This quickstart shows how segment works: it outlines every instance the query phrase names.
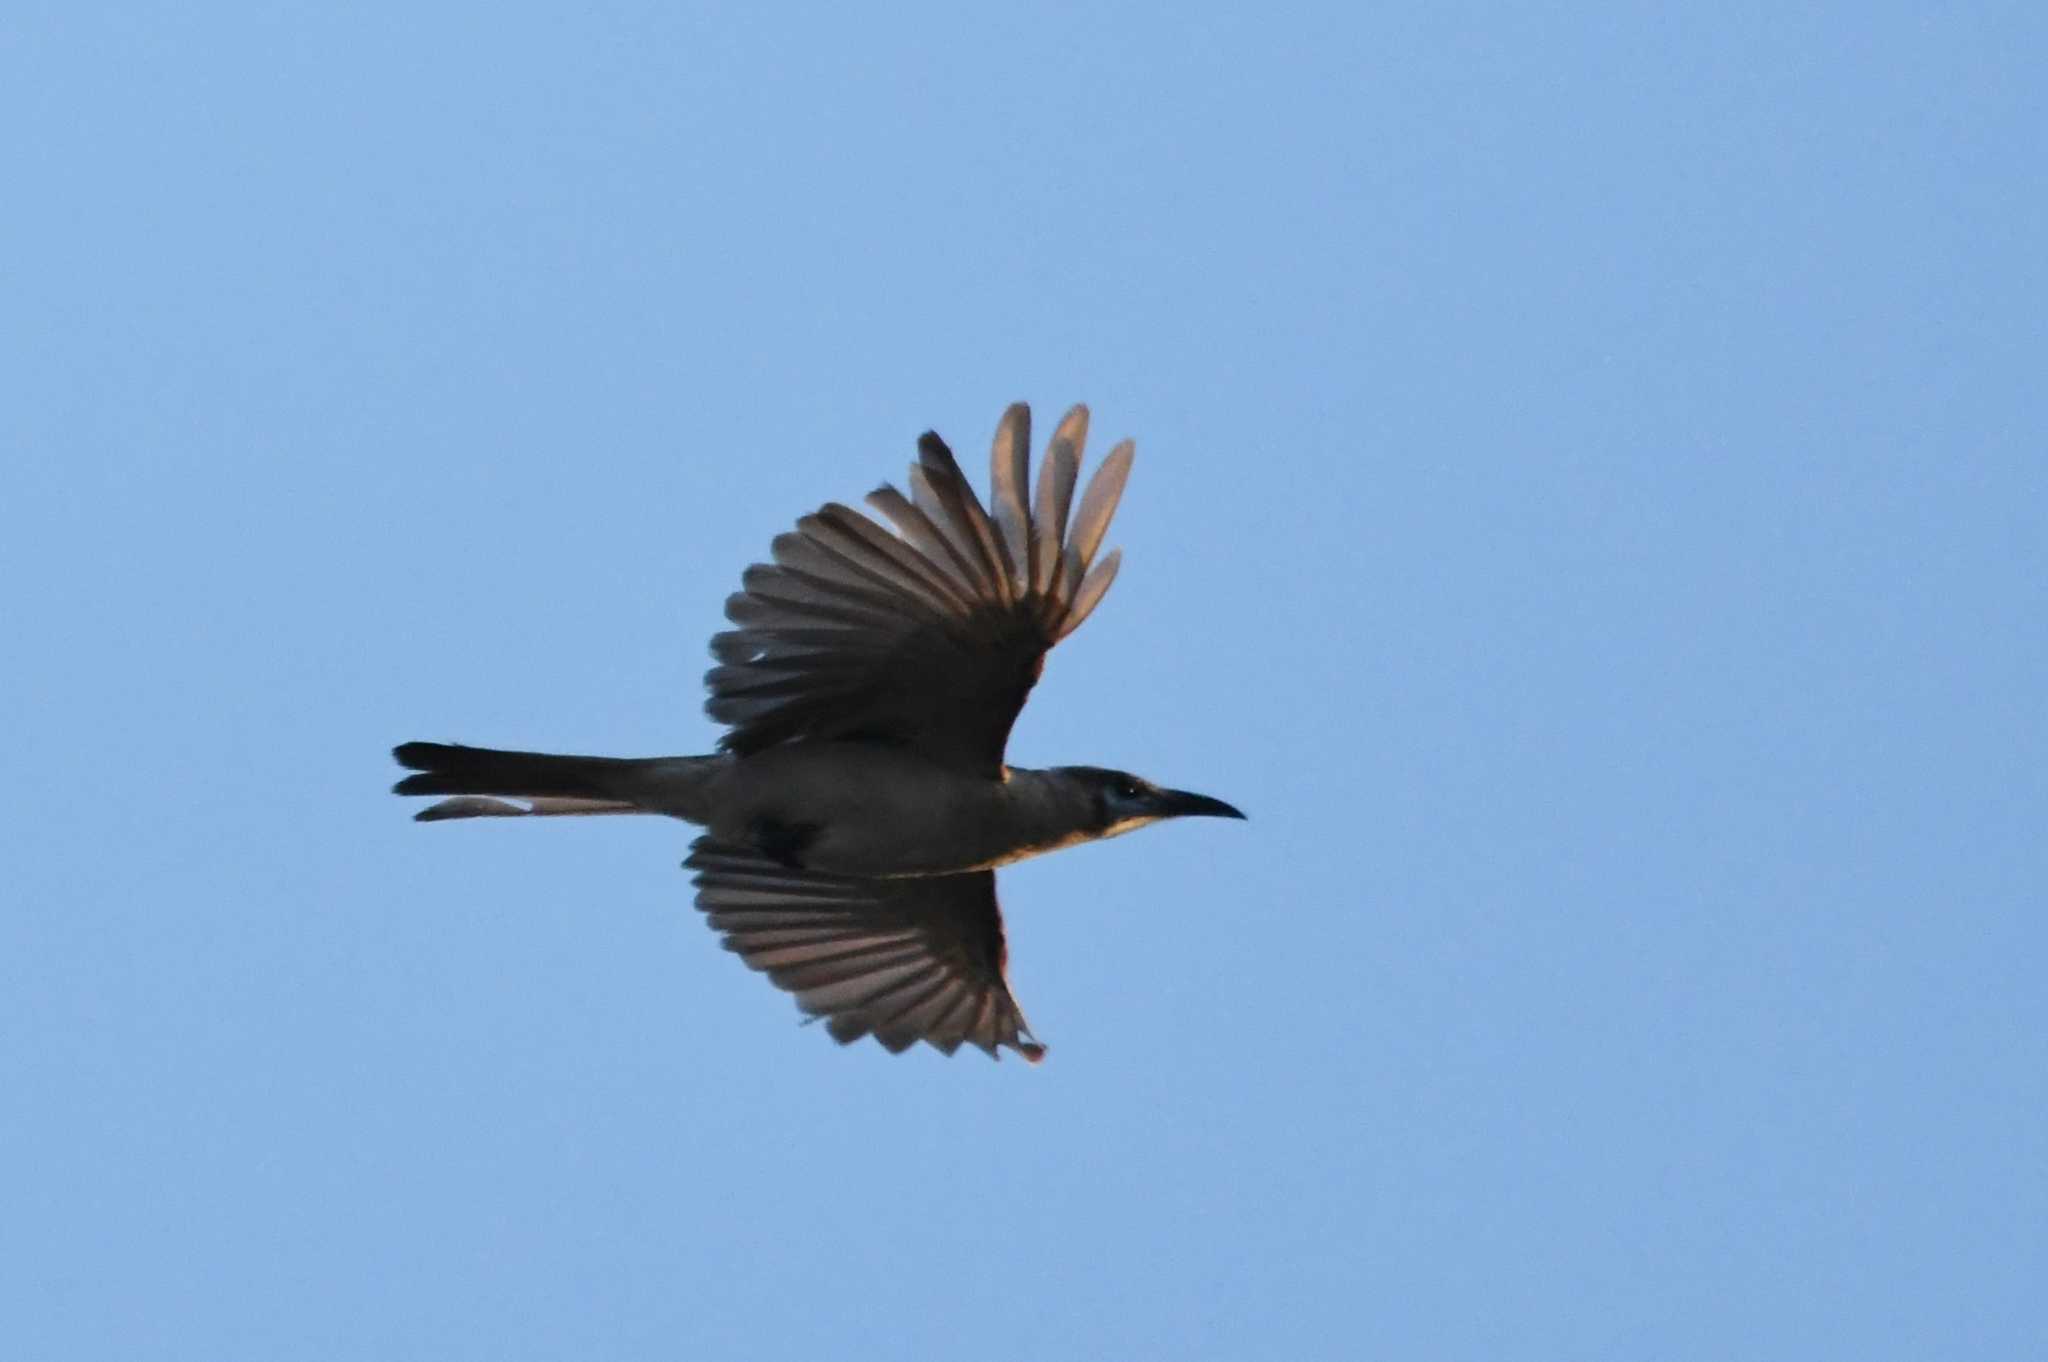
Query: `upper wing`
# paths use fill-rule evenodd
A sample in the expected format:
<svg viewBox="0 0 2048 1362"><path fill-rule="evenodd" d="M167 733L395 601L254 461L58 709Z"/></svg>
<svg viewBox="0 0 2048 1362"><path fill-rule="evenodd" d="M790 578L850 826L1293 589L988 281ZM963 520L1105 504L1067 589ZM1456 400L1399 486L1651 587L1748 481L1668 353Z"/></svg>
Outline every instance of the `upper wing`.
<svg viewBox="0 0 2048 1362"><path fill-rule="evenodd" d="M895 525L895 535L845 505L830 503L772 542L774 563L752 566L725 608L737 628L714 636L707 712L732 728L720 746L744 754L797 738L868 738L905 744L937 760L997 776L1010 729L1042 667L1044 653L1090 614L1116 575L1118 552L1094 559L1127 478L1134 446L1122 441L1106 457L1069 520L1088 412L1077 405L1061 421L1047 449L1033 501L1027 502L1029 410L1017 403L1000 420L992 451L994 515L984 509L944 443L930 432L921 438L908 498L886 484L866 499Z"/></svg>
<svg viewBox="0 0 2048 1362"><path fill-rule="evenodd" d="M916 878L860 879L785 867L749 849L706 838L697 839L684 865L696 870L697 904L730 949L795 997L804 1012L827 1019L827 1031L843 1045L870 1033L896 1054L922 1039L951 1055L964 1040L994 1055L1005 1045L1036 1063L1044 1054L1006 985L1006 951L992 871Z"/></svg>

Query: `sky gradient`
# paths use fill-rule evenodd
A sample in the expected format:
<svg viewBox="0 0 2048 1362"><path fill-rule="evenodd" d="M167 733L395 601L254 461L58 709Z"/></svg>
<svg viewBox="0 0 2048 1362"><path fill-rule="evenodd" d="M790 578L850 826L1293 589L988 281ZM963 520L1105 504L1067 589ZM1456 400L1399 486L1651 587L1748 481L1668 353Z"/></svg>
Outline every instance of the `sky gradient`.
<svg viewBox="0 0 2048 1362"><path fill-rule="evenodd" d="M995 18L937 5L720 17L677 6L278 7L23 5L0 38L7 209L0 217L0 590L8 642L0 1045L0 1352L33 1359L1006 1358L2016 1358L2048 1354L2048 852L2048 423L2043 404L2047 24L2033 5L1303 6L1282 20L1208 6L1041 6ZM1252 821L1175 824L1004 871L1014 989L1051 1054L1043 1066L837 1046L719 947L689 902L685 826L648 819L417 827L387 791L392 743L418 738L613 754L708 751L699 680L724 597L800 513L900 477L920 430L937 427L980 479L999 412L1092 404L1092 449L1135 438L1116 589L1050 663L1010 747L1018 764L1110 764L1235 802Z"/></svg>

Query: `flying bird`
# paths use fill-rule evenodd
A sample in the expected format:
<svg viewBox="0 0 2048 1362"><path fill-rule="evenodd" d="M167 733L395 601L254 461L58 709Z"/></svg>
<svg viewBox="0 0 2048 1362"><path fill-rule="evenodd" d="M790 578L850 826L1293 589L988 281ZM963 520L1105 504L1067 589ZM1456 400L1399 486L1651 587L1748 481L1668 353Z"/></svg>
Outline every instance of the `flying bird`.
<svg viewBox="0 0 2048 1362"><path fill-rule="evenodd" d="M748 567L724 611L734 627L712 637L706 712L728 728L715 755L634 758L556 755L417 741L393 749L407 775L394 792L447 797L414 815L427 822L483 817L662 814L704 827L688 857L698 905L729 949L788 993L842 1045L871 1034L892 1053L924 1040L949 1055L967 1042L995 1057L1005 1046L1036 1062L1046 1053L1010 992L994 870L1007 863L1184 815L1244 817L1229 804L1098 766L1015 767L1005 764L1006 740L1050 649L1084 622L1112 583L1121 554L1096 556L1133 462L1130 440L1112 448L1073 505L1089 412L1077 405L1060 420L1030 493L1030 410L1016 403L1001 418L993 441L991 507L984 508L943 440L924 433L904 493L885 483L866 498L882 520L830 502L772 541L772 562Z"/></svg>

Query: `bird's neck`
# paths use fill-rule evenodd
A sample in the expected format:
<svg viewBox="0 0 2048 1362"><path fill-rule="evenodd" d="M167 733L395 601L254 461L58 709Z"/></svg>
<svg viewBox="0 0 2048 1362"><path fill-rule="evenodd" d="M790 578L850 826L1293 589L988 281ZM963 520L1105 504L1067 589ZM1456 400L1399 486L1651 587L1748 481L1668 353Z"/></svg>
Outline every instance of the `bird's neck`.
<svg viewBox="0 0 2048 1362"><path fill-rule="evenodd" d="M1093 839L1101 820L1095 793L1054 771L1011 767L1002 788L1003 822L1007 836L1003 839L1014 848L1004 859L1017 860Z"/></svg>

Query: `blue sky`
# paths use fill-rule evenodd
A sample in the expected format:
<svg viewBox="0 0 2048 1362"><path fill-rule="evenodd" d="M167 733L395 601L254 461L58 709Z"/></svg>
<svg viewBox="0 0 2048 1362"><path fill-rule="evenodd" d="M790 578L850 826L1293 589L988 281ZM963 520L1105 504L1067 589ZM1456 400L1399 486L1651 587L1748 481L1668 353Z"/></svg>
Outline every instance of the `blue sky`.
<svg viewBox="0 0 2048 1362"><path fill-rule="evenodd" d="M1366 7L1039 6L993 18L943 6L710 14L674 7L111 7L20 6L0 41L7 208L0 216L0 566L9 648L0 982L0 1320L8 1355L43 1358L1600 1358L2024 1357L2048 1351L2048 929L2048 690L2044 24L2034 6ZM1175 825L1005 871L1015 988L1052 1055L1042 1067L837 1046L719 948L689 903L683 825L636 820L418 827L386 792L391 743L417 737L623 754L708 750L698 680L725 593L799 513L897 476L928 425L979 461L1001 408L1091 403L1096 446L1136 438L1117 589L1051 663L1011 747L1020 764L1110 763L1238 802L1252 822Z"/></svg>

